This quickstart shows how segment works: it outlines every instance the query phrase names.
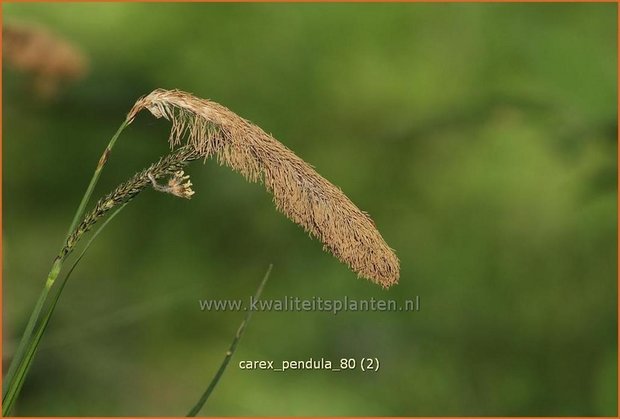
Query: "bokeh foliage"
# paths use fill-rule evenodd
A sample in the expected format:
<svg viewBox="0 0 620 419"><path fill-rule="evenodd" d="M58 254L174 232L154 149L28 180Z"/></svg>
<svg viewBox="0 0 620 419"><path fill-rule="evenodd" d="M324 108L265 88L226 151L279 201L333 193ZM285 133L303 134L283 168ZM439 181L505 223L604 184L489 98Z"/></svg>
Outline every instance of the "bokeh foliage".
<svg viewBox="0 0 620 419"><path fill-rule="evenodd" d="M25 387L17 413L23 415L184 415L215 371L243 315L235 312L200 312L198 298L249 298L270 262L275 266L263 297L338 298L422 298L420 313L257 313L234 359L270 360L374 356L383 364L379 373L249 372L230 367L203 414L225 415L615 415L617 355L616 220L616 4L3 4L4 21L42 23L80 46L90 59L90 76L52 101L40 101L29 92L27 76L3 69L3 338L5 355L11 353L102 149L136 99L157 87L182 89L218 101L264 128L314 166L368 212L402 261L401 284L387 291L359 279L277 211L263 189L211 161L189 167L197 194L191 202L147 191L127 207L97 242L68 285ZM99 185L101 195L166 151L167 124L144 114L122 136Z"/></svg>

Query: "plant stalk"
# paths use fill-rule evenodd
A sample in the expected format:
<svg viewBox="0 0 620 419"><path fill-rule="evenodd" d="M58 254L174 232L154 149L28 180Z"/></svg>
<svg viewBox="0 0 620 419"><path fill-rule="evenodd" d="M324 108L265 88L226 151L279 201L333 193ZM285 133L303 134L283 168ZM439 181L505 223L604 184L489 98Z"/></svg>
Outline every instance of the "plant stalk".
<svg viewBox="0 0 620 419"><path fill-rule="evenodd" d="M101 156L91 180L75 214L67 233L67 237L74 231L82 216L98 181L103 168L107 162L112 149L123 130L126 128L129 122L125 120L118 129L112 138Z"/></svg>
<svg viewBox="0 0 620 419"><path fill-rule="evenodd" d="M192 408L186 416L187 417L195 417L204 406L220 380L234 354L239 343L252 316L253 312L250 308L247 313L244 319L240 325L232 342L218 370L206 389L196 404ZM254 296L254 300L258 300L260 297L274 265L270 264Z"/></svg>
<svg viewBox="0 0 620 419"><path fill-rule="evenodd" d="M67 255L63 248L56 258L55 258L40 295L31 314L6 376L4 380L5 385L3 389L3 417L7 414L11 407L21 387L16 380L16 373L23 368L23 365L29 365L31 360L25 359L26 350L33 342L33 331L41 318L41 314L49 295L50 291L62 269L63 263ZM67 234L67 240L75 229L83 215L104 167L113 148L122 131L126 128L129 122L125 120L118 129L109 142L100 158L89 184L83 196L74 216Z"/></svg>
<svg viewBox="0 0 620 419"><path fill-rule="evenodd" d="M17 374L13 385L9 386L7 393L3 398L2 415L7 416L10 412L20 392L35 355L41 339L47 327L64 288L69 278L96 238L107 225L127 204L127 202L115 210L93 234L60 283L58 289L53 296L51 302L47 307L43 316L43 320L39 324L33 337L29 341L25 349L25 356L24 360L16 369L13 375Z"/></svg>

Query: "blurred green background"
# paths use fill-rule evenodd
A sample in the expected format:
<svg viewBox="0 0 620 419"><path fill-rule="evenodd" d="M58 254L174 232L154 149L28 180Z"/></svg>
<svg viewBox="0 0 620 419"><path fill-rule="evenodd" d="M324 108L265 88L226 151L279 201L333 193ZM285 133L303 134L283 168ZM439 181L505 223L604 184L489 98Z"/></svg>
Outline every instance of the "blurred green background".
<svg viewBox="0 0 620 419"><path fill-rule="evenodd" d="M264 298L421 298L421 311L413 313L256 313L233 361L203 413L207 415L617 415L616 169L616 4L3 4L4 22L40 23L80 47L91 63L88 76L45 102L32 94L28 77L6 66L3 71L3 340L6 366L100 154L136 98L156 88L179 88L221 103L271 133L349 195L358 206L370 213L389 245L397 251L402 267L400 284L387 291L358 278L276 210L264 189L211 160L188 167L197 193L190 202L148 190L131 203L97 241L69 282L14 413L21 415L184 415L214 374L242 318L240 312L200 312L198 298L244 299L253 293L269 263L275 264ZM95 195L101 195L167 151L168 124L144 114L122 135ZM302 371L284 373L244 371L235 366L241 359L292 360L376 357L382 362L379 373Z"/></svg>

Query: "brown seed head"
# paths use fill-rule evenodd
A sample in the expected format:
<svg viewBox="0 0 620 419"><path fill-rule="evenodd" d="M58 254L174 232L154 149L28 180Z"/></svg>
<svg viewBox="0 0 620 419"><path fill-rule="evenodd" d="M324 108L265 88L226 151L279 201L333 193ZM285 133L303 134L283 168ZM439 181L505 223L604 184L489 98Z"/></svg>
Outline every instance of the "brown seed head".
<svg viewBox="0 0 620 419"><path fill-rule="evenodd" d="M252 182L262 181L268 191L272 193L276 208L321 241L324 247L345 263L360 276L370 279L386 288L398 282L399 276L399 261L392 249L385 242L369 216L354 205L341 190L322 177L308 164L262 129L237 115L225 107L212 101L201 99L183 91L158 89L138 100L127 116L129 124L142 109L147 109L157 118L163 117L172 123L170 138L171 148L186 143L192 147L204 158L215 156L219 163L226 165L239 172Z"/></svg>

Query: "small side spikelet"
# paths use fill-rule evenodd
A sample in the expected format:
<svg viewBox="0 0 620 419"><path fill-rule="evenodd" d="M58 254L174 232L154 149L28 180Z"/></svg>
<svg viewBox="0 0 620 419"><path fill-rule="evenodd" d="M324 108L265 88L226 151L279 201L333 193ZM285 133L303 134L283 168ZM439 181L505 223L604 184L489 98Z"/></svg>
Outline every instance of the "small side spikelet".
<svg viewBox="0 0 620 419"><path fill-rule="evenodd" d="M385 242L369 216L354 205L341 190L319 175L312 167L259 127L240 117L222 105L181 91L158 89L138 100L127 116L127 122L131 123L140 110L147 109L157 118L163 117L171 122L170 145L174 147L187 143L204 158L215 156L220 164L224 164L239 172L251 182L262 181L269 192L273 195L276 208L321 241L327 249L359 275L387 288L399 281L399 261L393 251Z"/></svg>
<svg viewBox="0 0 620 419"><path fill-rule="evenodd" d="M171 194L183 198L190 199L195 192L191 189L192 183L189 179L189 175L185 175L183 170L175 172L166 185L159 185L153 175L149 173L148 177L151 182L153 188L158 191Z"/></svg>

